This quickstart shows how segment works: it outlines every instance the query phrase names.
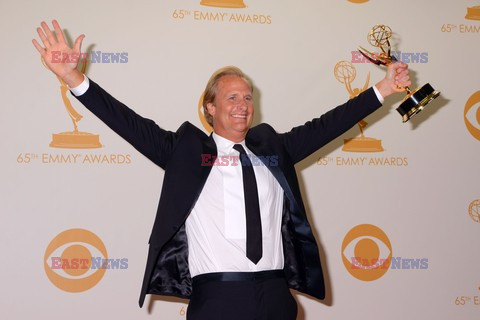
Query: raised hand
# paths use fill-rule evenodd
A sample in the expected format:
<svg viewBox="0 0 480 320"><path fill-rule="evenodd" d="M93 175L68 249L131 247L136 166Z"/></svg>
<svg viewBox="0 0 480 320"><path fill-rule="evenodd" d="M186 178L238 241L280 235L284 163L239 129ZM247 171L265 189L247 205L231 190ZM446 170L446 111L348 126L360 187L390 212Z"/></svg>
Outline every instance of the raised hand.
<svg viewBox="0 0 480 320"><path fill-rule="evenodd" d="M409 75L408 65L404 63L400 62L396 62L388 65L387 72L384 79L383 79L375 85L380 92L384 98L393 93L397 92L401 92L405 91L405 87L411 86Z"/></svg>
<svg viewBox="0 0 480 320"><path fill-rule="evenodd" d="M45 22L41 22L41 28L37 27L37 32L44 46L43 48L34 38L31 42L39 52L48 68L65 82L70 87L76 87L82 82L84 78L82 73L77 69L77 65L80 60L81 49L81 45L85 35L81 35L76 38L73 48L70 47L66 42L62 31L57 21L53 19L52 24L56 33L53 33Z"/></svg>

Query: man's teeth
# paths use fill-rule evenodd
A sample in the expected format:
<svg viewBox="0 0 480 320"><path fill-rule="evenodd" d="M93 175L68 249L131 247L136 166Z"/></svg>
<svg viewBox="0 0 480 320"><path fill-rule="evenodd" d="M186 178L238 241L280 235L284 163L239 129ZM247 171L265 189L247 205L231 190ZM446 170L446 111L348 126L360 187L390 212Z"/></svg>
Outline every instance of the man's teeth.
<svg viewBox="0 0 480 320"><path fill-rule="evenodd" d="M246 115L232 115L232 117L237 118L246 118Z"/></svg>

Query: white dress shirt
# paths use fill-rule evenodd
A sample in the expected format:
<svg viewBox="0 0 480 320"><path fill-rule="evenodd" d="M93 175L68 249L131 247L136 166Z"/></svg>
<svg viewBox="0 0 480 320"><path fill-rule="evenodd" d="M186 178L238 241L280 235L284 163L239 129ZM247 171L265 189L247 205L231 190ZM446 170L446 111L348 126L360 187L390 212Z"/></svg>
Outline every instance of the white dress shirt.
<svg viewBox="0 0 480 320"><path fill-rule="evenodd" d="M220 161L213 165L204 187L192 211L186 221L186 228L189 250L189 269L192 277L201 274L215 272L242 271L246 272L279 269L283 269L284 262L281 229L283 202L283 190L277 181L266 166L260 165L253 165L254 172L257 181L262 229L263 256L255 266L246 256L246 224L242 169L239 158L239 152L232 148L235 143L213 133L213 138L216 144L219 158L230 159L226 161ZM255 157L242 141L241 145L245 148L247 155ZM255 164L261 161L251 161Z"/></svg>

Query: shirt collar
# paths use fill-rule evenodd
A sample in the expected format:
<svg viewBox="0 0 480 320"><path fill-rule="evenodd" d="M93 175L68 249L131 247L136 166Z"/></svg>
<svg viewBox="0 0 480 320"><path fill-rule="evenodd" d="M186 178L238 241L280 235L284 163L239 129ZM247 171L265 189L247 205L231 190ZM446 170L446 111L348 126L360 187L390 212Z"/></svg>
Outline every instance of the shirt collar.
<svg viewBox="0 0 480 320"><path fill-rule="evenodd" d="M245 143L245 139L240 142L236 143L213 132L212 135L214 140L216 144L218 153L230 154L233 149L234 144L240 144L247 150Z"/></svg>

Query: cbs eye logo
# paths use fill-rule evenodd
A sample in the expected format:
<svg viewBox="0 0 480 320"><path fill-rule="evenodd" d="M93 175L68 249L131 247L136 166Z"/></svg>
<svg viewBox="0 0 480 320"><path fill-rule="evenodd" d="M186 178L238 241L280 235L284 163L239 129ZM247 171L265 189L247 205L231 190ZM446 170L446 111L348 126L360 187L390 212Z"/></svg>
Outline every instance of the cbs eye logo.
<svg viewBox="0 0 480 320"><path fill-rule="evenodd" d="M392 255L392 247L389 239L385 233L379 228L373 225L367 224L354 226L345 236L342 245L341 253L343 262L348 272L354 277L363 281L371 281L376 280L384 275L390 267Z"/></svg>
<svg viewBox="0 0 480 320"><path fill-rule="evenodd" d="M477 91L467 100L464 111L464 118L465 124L470 134L478 140L480 140L480 91Z"/></svg>
<svg viewBox="0 0 480 320"><path fill-rule="evenodd" d="M49 280L57 287L62 290L69 292L83 292L95 286L102 278L107 270L100 265L95 265L93 257L103 257L103 259L108 259L107 252L104 244L98 236L88 230L80 229L71 229L62 232L53 238L47 247L44 256L44 269Z"/></svg>

